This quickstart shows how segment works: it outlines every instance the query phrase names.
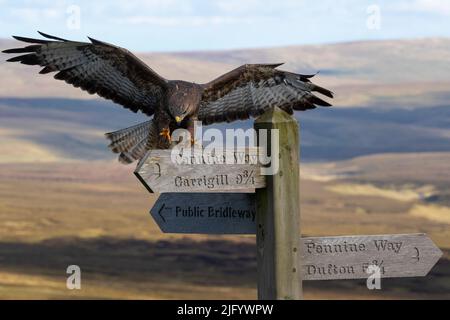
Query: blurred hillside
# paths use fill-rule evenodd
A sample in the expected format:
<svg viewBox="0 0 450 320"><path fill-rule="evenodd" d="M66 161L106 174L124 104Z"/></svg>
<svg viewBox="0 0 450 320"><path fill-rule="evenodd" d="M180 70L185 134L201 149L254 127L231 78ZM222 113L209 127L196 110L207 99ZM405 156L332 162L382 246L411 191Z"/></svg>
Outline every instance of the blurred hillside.
<svg viewBox="0 0 450 320"><path fill-rule="evenodd" d="M114 159L107 147L108 143L103 134L145 120L145 116L132 113L108 101L37 98L0 98L0 130L3 152L0 156L0 163L11 162L89 160ZM357 156L381 153L434 152L450 151L450 108L445 105L425 108L414 109L400 108L323 108L312 111L295 113L301 124L301 157L303 161L327 161L352 158ZM253 125L251 120L213 126L221 129L232 128L249 128Z"/></svg>
<svg viewBox="0 0 450 320"><path fill-rule="evenodd" d="M284 68L298 72L309 73L320 71L314 81L336 92L333 108L296 113L302 126L302 159L323 161L345 159L368 154L392 152L429 152L450 151L450 39L422 39L416 40L361 42L316 46L300 46L280 48L230 51L172 53L144 53L139 55L153 68L167 78L205 82L243 63L268 62L286 62ZM111 159L103 133L125 127L145 119L141 114L133 114L117 105L100 99L53 79L51 75L38 75L38 68L3 62L0 66L3 75L0 79L0 132L2 136L2 147L8 151L0 156L0 162L53 161L83 159ZM0 49L20 45L17 41L0 40ZM218 125L219 128L236 127L250 127L251 121L229 125Z"/></svg>
<svg viewBox="0 0 450 320"><path fill-rule="evenodd" d="M392 106L397 105L409 107L439 105L449 100L450 72L450 39L441 38L431 39L361 42L357 42L310 46L294 46L279 48L245 50L169 53L137 53L141 58L164 77L171 79L181 79L198 82L206 82L244 63L263 63L286 62L281 68L304 73L320 72L315 81L332 89L336 94L335 105L340 106L382 106L388 102ZM0 68L2 75L0 82L0 96L87 98L93 97L61 82L55 83L50 75L40 76L36 74L39 69L15 64L2 64ZM0 50L24 44L13 40L0 40ZM0 59L5 60L7 55L1 54Z"/></svg>
<svg viewBox="0 0 450 320"><path fill-rule="evenodd" d="M181 298L252 299L256 297L256 252L254 236L220 236L163 234L148 213L158 195L148 193L132 173L134 166L120 165L108 149L104 133L126 127L146 119L144 115L132 113L110 102L98 99L51 77L36 74L40 69L4 62L5 55L0 55L0 226L3 235L0 244L0 298L133 298L152 299ZM425 298L449 299L450 292L450 39L420 39L422 40L361 42L326 45L231 51L139 54L150 66L167 78L205 82L243 63L270 62L287 62L283 68L303 73L320 72L314 81L336 92L334 107L295 113L301 124L301 191L302 233L306 236L405 233L423 232L428 234L444 252L444 256L426 278L383 279L382 290L367 291L364 280L346 281L312 281L304 284L306 298L354 299ZM79 264L83 271L83 291L66 290L66 267L71 264ZM222 129L230 127L251 127L252 121L215 125ZM16 42L0 39L0 49L18 46Z"/></svg>

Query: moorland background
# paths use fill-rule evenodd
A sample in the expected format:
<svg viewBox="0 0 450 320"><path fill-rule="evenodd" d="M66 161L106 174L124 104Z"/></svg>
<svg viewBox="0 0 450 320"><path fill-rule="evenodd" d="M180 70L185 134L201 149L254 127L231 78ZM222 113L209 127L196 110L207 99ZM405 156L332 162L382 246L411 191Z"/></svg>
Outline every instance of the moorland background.
<svg viewBox="0 0 450 320"><path fill-rule="evenodd" d="M37 75L39 68L5 63L6 55L0 55L0 299L69 298L187 298L252 299L256 297L255 239L251 236L216 236L163 234L147 212L158 196L146 191L133 174L134 166L121 166L108 149L104 134L136 123L146 118L56 81L50 76ZM450 298L450 40L445 38L427 38L414 40L369 41L245 50L165 53L137 53L151 67L167 78L205 82L245 62L286 62L283 68L301 73L320 72L313 81L335 92L334 107L295 114L301 125L301 187L302 233L306 236L404 233L426 232L444 252L444 256L426 278L385 279L380 291L368 291L363 280L305 282L305 298L333 299ZM66 290L66 267L75 263L82 268L82 290ZM13 40L0 40L0 50L18 45ZM227 126L251 127L251 120Z"/></svg>

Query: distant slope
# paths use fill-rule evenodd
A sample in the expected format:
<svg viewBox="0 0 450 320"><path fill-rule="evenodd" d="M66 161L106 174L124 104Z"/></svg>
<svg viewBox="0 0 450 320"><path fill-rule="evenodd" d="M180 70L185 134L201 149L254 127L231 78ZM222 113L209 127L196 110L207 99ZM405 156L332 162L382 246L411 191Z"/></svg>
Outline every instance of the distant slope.
<svg viewBox="0 0 450 320"><path fill-rule="evenodd" d="M286 62L282 68L299 72L310 73L320 72L315 81L332 89L336 94L335 104L339 106L370 106L387 104L391 107L401 106L418 107L441 104L450 100L450 39L420 39L412 40L357 42L335 44L246 50L168 53L138 53L155 70L170 79L182 79L200 82L206 82L235 67L244 63L271 62ZM89 98L90 96L61 82L55 82L50 75L45 76L37 75L38 68L0 62L0 96L41 97ZM0 49L16 46L18 42L7 40L0 40ZM0 59L6 59L6 55L1 54Z"/></svg>
<svg viewBox="0 0 450 320"><path fill-rule="evenodd" d="M114 157L107 148L107 141L104 137L103 133L126 127L147 118L139 114L134 114L110 102L99 100L39 99L0 98L0 132L2 149L8 151L0 153L0 162L37 160L44 161L85 159L113 159ZM324 161L346 159L363 155L392 152L429 152L450 151L450 106L436 106L414 110L385 108L325 108L295 113L301 125L301 158L305 161ZM251 121L214 125L220 129L241 127L248 129L251 125Z"/></svg>
<svg viewBox="0 0 450 320"><path fill-rule="evenodd" d="M144 116L127 111L107 101L95 100L77 100L50 98L21 99L17 98L0 98L0 135L2 139L1 143L3 151L0 155L0 162L22 162L37 161L41 162L88 159L89 160L114 158L107 148L107 141L104 137L104 133L122 128L129 125L145 120Z"/></svg>
<svg viewBox="0 0 450 320"><path fill-rule="evenodd" d="M333 90L336 95L333 108L308 111L296 115L301 121L302 159L306 161L347 159L357 156L390 152L437 152L450 150L450 39L419 39L413 40L359 42L312 46L296 46L280 48L205 52L163 53L144 53L138 54L153 68L167 78L205 82L243 63L268 62L286 62L285 69L307 73L321 71L314 81ZM2 150L0 162L19 161L55 161L81 159L114 159L108 149L103 133L125 127L145 119L142 115L133 114L109 102L97 99L60 81L55 81L51 75L37 75L39 68L3 62L7 55L0 55L0 134ZM11 40L0 40L0 49L14 47L19 43ZM227 127L250 127L250 121L218 126L223 129Z"/></svg>

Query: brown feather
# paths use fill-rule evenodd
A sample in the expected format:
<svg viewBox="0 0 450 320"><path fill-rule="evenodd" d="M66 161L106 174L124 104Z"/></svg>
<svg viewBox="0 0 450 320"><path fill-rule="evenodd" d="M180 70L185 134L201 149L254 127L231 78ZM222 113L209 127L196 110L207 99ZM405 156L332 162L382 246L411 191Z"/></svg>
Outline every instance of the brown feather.
<svg viewBox="0 0 450 320"><path fill-rule="evenodd" d="M235 120L258 116L267 110L276 106L291 114L296 110L303 110L312 109L318 106L331 106L331 104L315 96L311 92L318 92L328 97L333 98L332 92L314 84L309 79L315 75L305 75L277 70L277 64L255 64L253 65L244 65L231 71L204 85L204 91L199 111L198 118L206 124L225 121L230 122Z"/></svg>
<svg viewBox="0 0 450 320"><path fill-rule="evenodd" d="M43 74L54 72L59 72L53 77L58 80L62 80L92 94L96 93L102 97L123 105L135 112L140 111L150 116L154 114L155 110L164 106L165 92L167 88L167 80L160 76L135 56L126 50L91 38L92 43L75 42L39 32L44 37L55 41L44 40L13 36L17 40L34 44L23 48L16 48L3 51L10 54L17 53L29 53L8 59L8 62L17 62L30 65L39 65L45 67L39 72Z"/></svg>
<svg viewBox="0 0 450 320"><path fill-rule="evenodd" d="M61 41L66 42L70 41L68 40L54 36L44 33L40 31L37 32L44 37L49 39Z"/></svg>

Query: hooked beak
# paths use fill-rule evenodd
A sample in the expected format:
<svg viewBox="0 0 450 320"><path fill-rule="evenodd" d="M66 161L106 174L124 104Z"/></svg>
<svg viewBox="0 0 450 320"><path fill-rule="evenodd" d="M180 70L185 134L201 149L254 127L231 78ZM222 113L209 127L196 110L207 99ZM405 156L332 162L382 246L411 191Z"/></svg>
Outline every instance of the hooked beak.
<svg viewBox="0 0 450 320"><path fill-rule="evenodd" d="M179 125L182 121L183 119L181 117L177 116L175 118L177 124Z"/></svg>

